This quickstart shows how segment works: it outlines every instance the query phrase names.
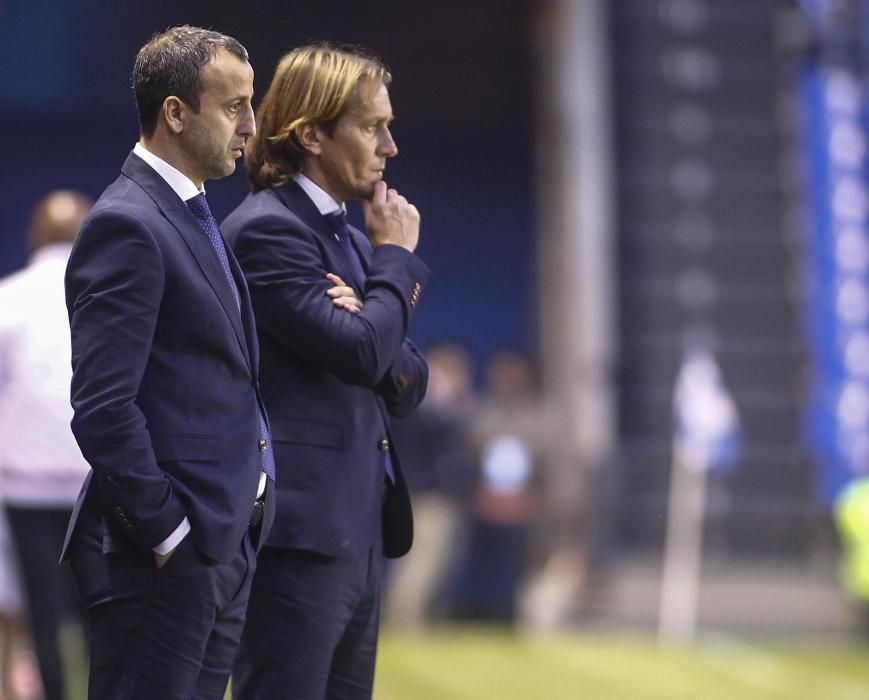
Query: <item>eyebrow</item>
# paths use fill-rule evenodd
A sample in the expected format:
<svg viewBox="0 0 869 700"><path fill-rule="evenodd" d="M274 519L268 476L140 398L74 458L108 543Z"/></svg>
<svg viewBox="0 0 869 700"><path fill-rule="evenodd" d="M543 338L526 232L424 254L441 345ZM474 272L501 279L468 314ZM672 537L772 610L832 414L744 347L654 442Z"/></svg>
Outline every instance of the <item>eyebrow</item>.
<svg viewBox="0 0 869 700"><path fill-rule="evenodd" d="M234 96L229 97L223 102L226 104L232 104L236 102L252 101L252 96L249 97L246 95L239 94Z"/></svg>

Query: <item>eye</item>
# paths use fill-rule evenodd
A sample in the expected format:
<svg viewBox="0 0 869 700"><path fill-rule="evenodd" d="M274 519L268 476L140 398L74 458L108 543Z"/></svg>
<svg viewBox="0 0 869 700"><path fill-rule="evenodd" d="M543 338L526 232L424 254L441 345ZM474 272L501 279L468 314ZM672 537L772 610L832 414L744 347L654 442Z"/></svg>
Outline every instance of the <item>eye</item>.
<svg viewBox="0 0 869 700"><path fill-rule="evenodd" d="M234 103L229 106L229 111L232 113L237 113L241 108L241 102L236 102L238 103Z"/></svg>

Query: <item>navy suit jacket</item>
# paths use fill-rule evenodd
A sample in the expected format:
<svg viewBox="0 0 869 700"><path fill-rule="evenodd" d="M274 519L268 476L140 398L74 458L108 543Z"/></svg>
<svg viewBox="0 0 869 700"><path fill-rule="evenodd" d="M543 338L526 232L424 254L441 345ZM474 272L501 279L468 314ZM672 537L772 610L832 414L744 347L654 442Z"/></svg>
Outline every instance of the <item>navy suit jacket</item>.
<svg viewBox="0 0 869 700"><path fill-rule="evenodd" d="M187 206L161 177L137 155L129 155L117 180L106 189L85 221L72 252L66 273L66 295L71 327L73 432L92 469L74 510L63 553L80 529L101 539L104 552L135 548L147 551L164 541L187 516L192 528L189 536L200 551L215 561L227 562L237 553L255 500L261 470L258 375L258 346L248 290L236 260L228 253L241 300L241 313L214 249ZM267 532L273 517L273 499L268 497L262 532Z"/></svg>
<svg viewBox="0 0 869 700"><path fill-rule="evenodd" d="M350 235L368 273L364 289L355 289L365 308L356 316L334 306L326 291L332 286L325 274L334 272L349 284L354 277L349 263L328 223L305 192L293 180L283 186L250 194L221 226L244 271L252 297L262 352L263 397L270 414L277 466L277 514L267 545L313 551L342 558L362 558L382 530L385 556L402 556L411 546L413 530L409 496L389 434L387 414L404 415L413 410L423 398L429 373L423 357L406 338L411 313L430 271L415 254L392 244L372 250L366 236L354 228ZM383 504L386 450L390 451L396 481Z"/></svg>

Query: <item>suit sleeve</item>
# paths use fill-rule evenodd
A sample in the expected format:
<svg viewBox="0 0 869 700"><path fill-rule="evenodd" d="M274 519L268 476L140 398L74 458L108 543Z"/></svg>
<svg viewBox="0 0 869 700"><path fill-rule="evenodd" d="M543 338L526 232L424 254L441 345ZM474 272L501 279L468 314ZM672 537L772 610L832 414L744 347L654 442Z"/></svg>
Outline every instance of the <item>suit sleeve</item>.
<svg viewBox="0 0 869 700"><path fill-rule="evenodd" d="M145 419L137 404L137 396L146 369L163 294L164 272L161 251L145 225L132 217L115 214L93 217L81 232L70 259L66 276L66 292L71 331L73 374L70 394L74 411L71 426L84 455L91 466L105 509L142 548L151 549L171 534L186 515L184 505L174 496L170 483L156 461Z"/></svg>
<svg viewBox="0 0 869 700"><path fill-rule="evenodd" d="M235 239L235 252L247 278L258 322L264 332L277 339L290 351L336 375L347 383L375 388L383 382L396 363L400 366L404 364L400 359L411 314L413 293L428 279L429 271L419 258L405 249L391 245L380 246L372 252L361 313L354 315L336 307L325 292L333 285L325 278L328 271L323 252L313 233L297 220L272 215L257 217L246 222Z"/></svg>
<svg viewBox="0 0 869 700"><path fill-rule="evenodd" d="M384 400L388 411L392 416L403 417L411 413L419 404L425 396L428 378L428 367L421 353L410 340L405 340L402 345L398 357L377 387L377 392Z"/></svg>

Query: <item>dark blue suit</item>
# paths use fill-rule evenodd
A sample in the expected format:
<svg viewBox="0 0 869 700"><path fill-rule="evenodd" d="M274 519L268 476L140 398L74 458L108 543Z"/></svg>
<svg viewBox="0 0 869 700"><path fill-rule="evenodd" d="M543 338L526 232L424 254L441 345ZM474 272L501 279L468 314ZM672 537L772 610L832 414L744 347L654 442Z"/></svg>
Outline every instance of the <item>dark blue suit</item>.
<svg viewBox="0 0 869 700"><path fill-rule="evenodd" d="M241 301L241 311L213 248L189 209L168 184L138 156L130 154L118 179L104 191L84 224L69 261L66 288L72 336L74 433L92 469L75 509L64 549L92 619L91 697L171 697L191 673L202 697L216 695L220 678L197 677L196 661L231 651L214 648L212 629L228 621L220 636L237 636L244 619L245 580L250 578L251 544L247 529L261 471L258 377L258 348L248 292L236 262L229 254ZM152 550L174 531L185 515L193 528L163 568L157 570ZM149 657L151 641L187 657L183 662ZM269 497L260 533L267 534L274 512L273 499ZM181 595L211 601L194 614L190 602L169 598ZM129 658L138 659L138 671L129 669ZM143 681L152 662L152 679Z"/></svg>
<svg viewBox="0 0 869 700"><path fill-rule="evenodd" d="M430 272L417 256L401 247L384 244L373 251L365 235L352 229L352 242L361 257L367 280L355 291L365 306L357 316L335 306L325 292L332 286L325 274L334 272L350 285L354 272L331 227L304 191L293 182L249 195L221 226L245 273L253 302L262 353L263 396L270 415L277 469L277 509L275 523L260 559L234 684L241 699L280 697L280 684L291 683L294 698L322 698L328 685L328 697L365 697L364 687L373 668L379 606L381 558L402 556L412 543L412 518L409 496L389 432L387 414L404 415L413 410L425 394L428 370L422 356L406 338L412 311ZM385 489L387 449L395 472L395 483ZM359 688L359 695L336 686L341 683Z"/></svg>

